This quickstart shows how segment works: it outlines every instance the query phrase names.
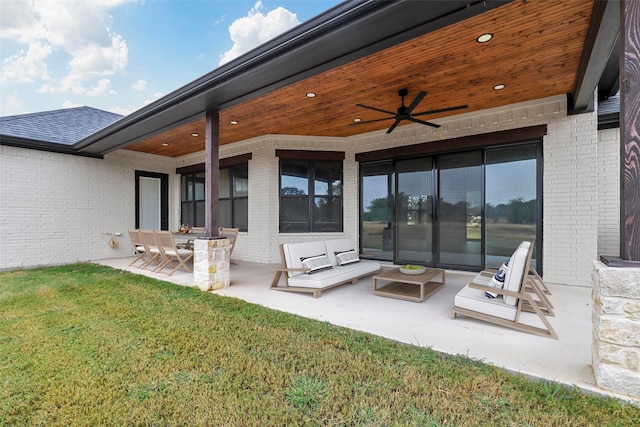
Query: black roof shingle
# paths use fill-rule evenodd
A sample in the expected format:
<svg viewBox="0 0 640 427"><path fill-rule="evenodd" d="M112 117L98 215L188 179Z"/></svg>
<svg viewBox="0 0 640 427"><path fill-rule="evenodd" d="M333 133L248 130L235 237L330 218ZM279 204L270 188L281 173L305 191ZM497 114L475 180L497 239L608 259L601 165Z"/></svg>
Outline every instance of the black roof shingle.
<svg viewBox="0 0 640 427"><path fill-rule="evenodd" d="M70 146L121 119L121 115L89 107L88 106L27 114L0 117L0 142L5 139L17 138L47 143L59 144Z"/></svg>

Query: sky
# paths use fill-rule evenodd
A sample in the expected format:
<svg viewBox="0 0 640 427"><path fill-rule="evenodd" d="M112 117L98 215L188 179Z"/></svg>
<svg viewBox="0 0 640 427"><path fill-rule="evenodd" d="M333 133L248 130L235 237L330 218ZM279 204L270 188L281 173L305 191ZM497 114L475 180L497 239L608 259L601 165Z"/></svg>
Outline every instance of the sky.
<svg viewBox="0 0 640 427"><path fill-rule="evenodd" d="M202 76L257 46L338 4L340 0L44 0L0 0L0 117L84 106L88 106L120 114L127 115Z"/></svg>

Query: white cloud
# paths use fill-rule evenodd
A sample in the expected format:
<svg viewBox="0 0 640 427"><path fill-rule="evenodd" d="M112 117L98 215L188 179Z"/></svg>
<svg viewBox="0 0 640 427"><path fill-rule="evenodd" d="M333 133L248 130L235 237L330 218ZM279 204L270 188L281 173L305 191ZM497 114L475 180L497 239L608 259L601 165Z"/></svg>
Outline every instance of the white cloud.
<svg viewBox="0 0 640 427"><path fill-rule="evenodd" d="M140 79L139 79L132 85L132 89L136 90L137 91L143 91L146 89L148 82L144 80Z"/></svg>
<svg viewBox="0 0 640 427"><path fill-rule="evenodd" d="M145 106L161 98L161 97L165 95L161 92L157 92L153 94L151 99L148 99L143 102L143 106Z"/></svg>
<svg viewBox="0 0 640 427"><path fill-rule="evenodd" d="M67 108L72 108L81 107L84 105L71 101L67 100L63 102L62 107L62 108L66 109Z"/></svg>
<svg viewBox="0 0 640 427"><path fill-rule="evenodd" d="M30 83L36 80L50 80L46 59L52 53L52 47L37 40L29 42L29 46L26 51L22 49L18 52L8 57L3 60L3 66L0 72L0 83L6 84L9 83Z"/></svg>
<svg viewBox="0 0 640 427"><path fill-rule="evenodd" d="M229 27L230 37L234 44L231 49L222 54L219 65L226 63L234 59L269 40L277 36L299 24L297 15L281 7L276 8L265 15L260 11L263 9L262 1L258 1L245 17L240 18L234 21Z"/></svg>
<svg viewBox="0 0 640 427"><path fill-rule="evenodd" d="M110 96L117 93L111 87L111 81L108 79L101 79L97 85L93 86L87 91L86 95L91 96L97 96L109 94Z"/></svg>
<svg viewBox="0 0 640 427"><path fill-rule="evenodd" d="M89 1L75 0L64 1L54 0L13 0L0 2L2 9L0 15L0 39L8 39L28 46L3 60L3 71L1 77L2 83L24 83L38 80L47 82L40 87L39 92L59 92L81 94L87 91L85 84L93 83L99 86L96 80L99 76L112 75L124 69L128 59L128 49L124 38L109 29L110 18L108 10L128 0L93 0ZM51 77L47 61L51 59L53 51L63 53L69 58L67 67L69 74L55 81Z"/></svg>
<svg viewBox="0 0 640 427"><path fill-rule="evenodd" d="M113 113L118 114L119 114L123 116L126 116L136 110L136 108L125 107L121 107L117 106L119 107L112 107L107 110Z"/></svg>
<svg viewBox="0 0 640 427"><path fill-rule="evenodd" d="M142 104L134 107L124 107L120 106L110 107L108 111L126 116L138 110L160 98L165 94L158 92L153 94L151 99L143 100Z"/></svg>

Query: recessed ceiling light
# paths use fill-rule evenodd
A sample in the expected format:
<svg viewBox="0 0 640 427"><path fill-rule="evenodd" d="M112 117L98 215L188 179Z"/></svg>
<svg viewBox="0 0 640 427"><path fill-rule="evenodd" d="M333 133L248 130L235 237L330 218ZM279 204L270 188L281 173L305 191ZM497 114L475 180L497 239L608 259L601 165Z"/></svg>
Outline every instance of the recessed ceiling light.
<svg viewBox="0 0 640 427"><path fill-rule="evenodd" d="M357 123L357 122L361 122L362 119L360 118L354 118L353 121Z"/></svg>
<svg viewBox="0 0 640 427"><path fill-rule="evenodd" d="M504 84L498 84L493 87L494 90L501 90L505 88L507 86Z"/></svg>
<svg viewBox="0 0 640 427"><path fill-rule="evenodd" d="M238 123L239 122L235 120L231 120L229 123L233 125L237 125Z"/></svg>
<svg viewBox="0 0 640 427"><path fill-rule="evenodd" d="M311 98L312 98L316 97L316 93L312 92L308 92L307 94L306 92L306 97Z"/></svg>
<svg viewBox="0 0 640 427"><path fill-rule="evenodd" d="M489 33L486 33L481 35L475 40L479 43L485 43L489 41L493 38L493 34Z"/></svg>
<svg viewBox="0 0 640 427"><path fill-rule="evenodd" d="M170 145L167 143L162 143L161 145L164 147L168 147Z"/></svg>
<svg viewBox="0 0 640 427"><path fill-rule="evenodd" d="M197 137L200 135L197 133L192 133L191 136L193 137Z"/></svg>

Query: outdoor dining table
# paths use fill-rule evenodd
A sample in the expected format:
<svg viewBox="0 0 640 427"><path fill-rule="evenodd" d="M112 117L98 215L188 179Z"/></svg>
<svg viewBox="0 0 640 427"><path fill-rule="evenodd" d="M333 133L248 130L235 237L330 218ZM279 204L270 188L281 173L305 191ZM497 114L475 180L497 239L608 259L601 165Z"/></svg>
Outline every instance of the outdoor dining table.
<svg viewBox="0 0 640 427"><path fill-rule="evenodd" d="M173 234L176 245L181 248L194 249L193 241L201 237L206 237L205 233L186 233L174 232ZM230 239L234 237L223 234L219 234L218 237L224 237Z"/></svg>
<svg viewBox="0 0 640 427"><path fill-rule="evenodd" d="M193 249L193 241L201 237L205 237L205 233L186 233L174 232L173 235L176 246L181 247L179 248Z"/></svg>

